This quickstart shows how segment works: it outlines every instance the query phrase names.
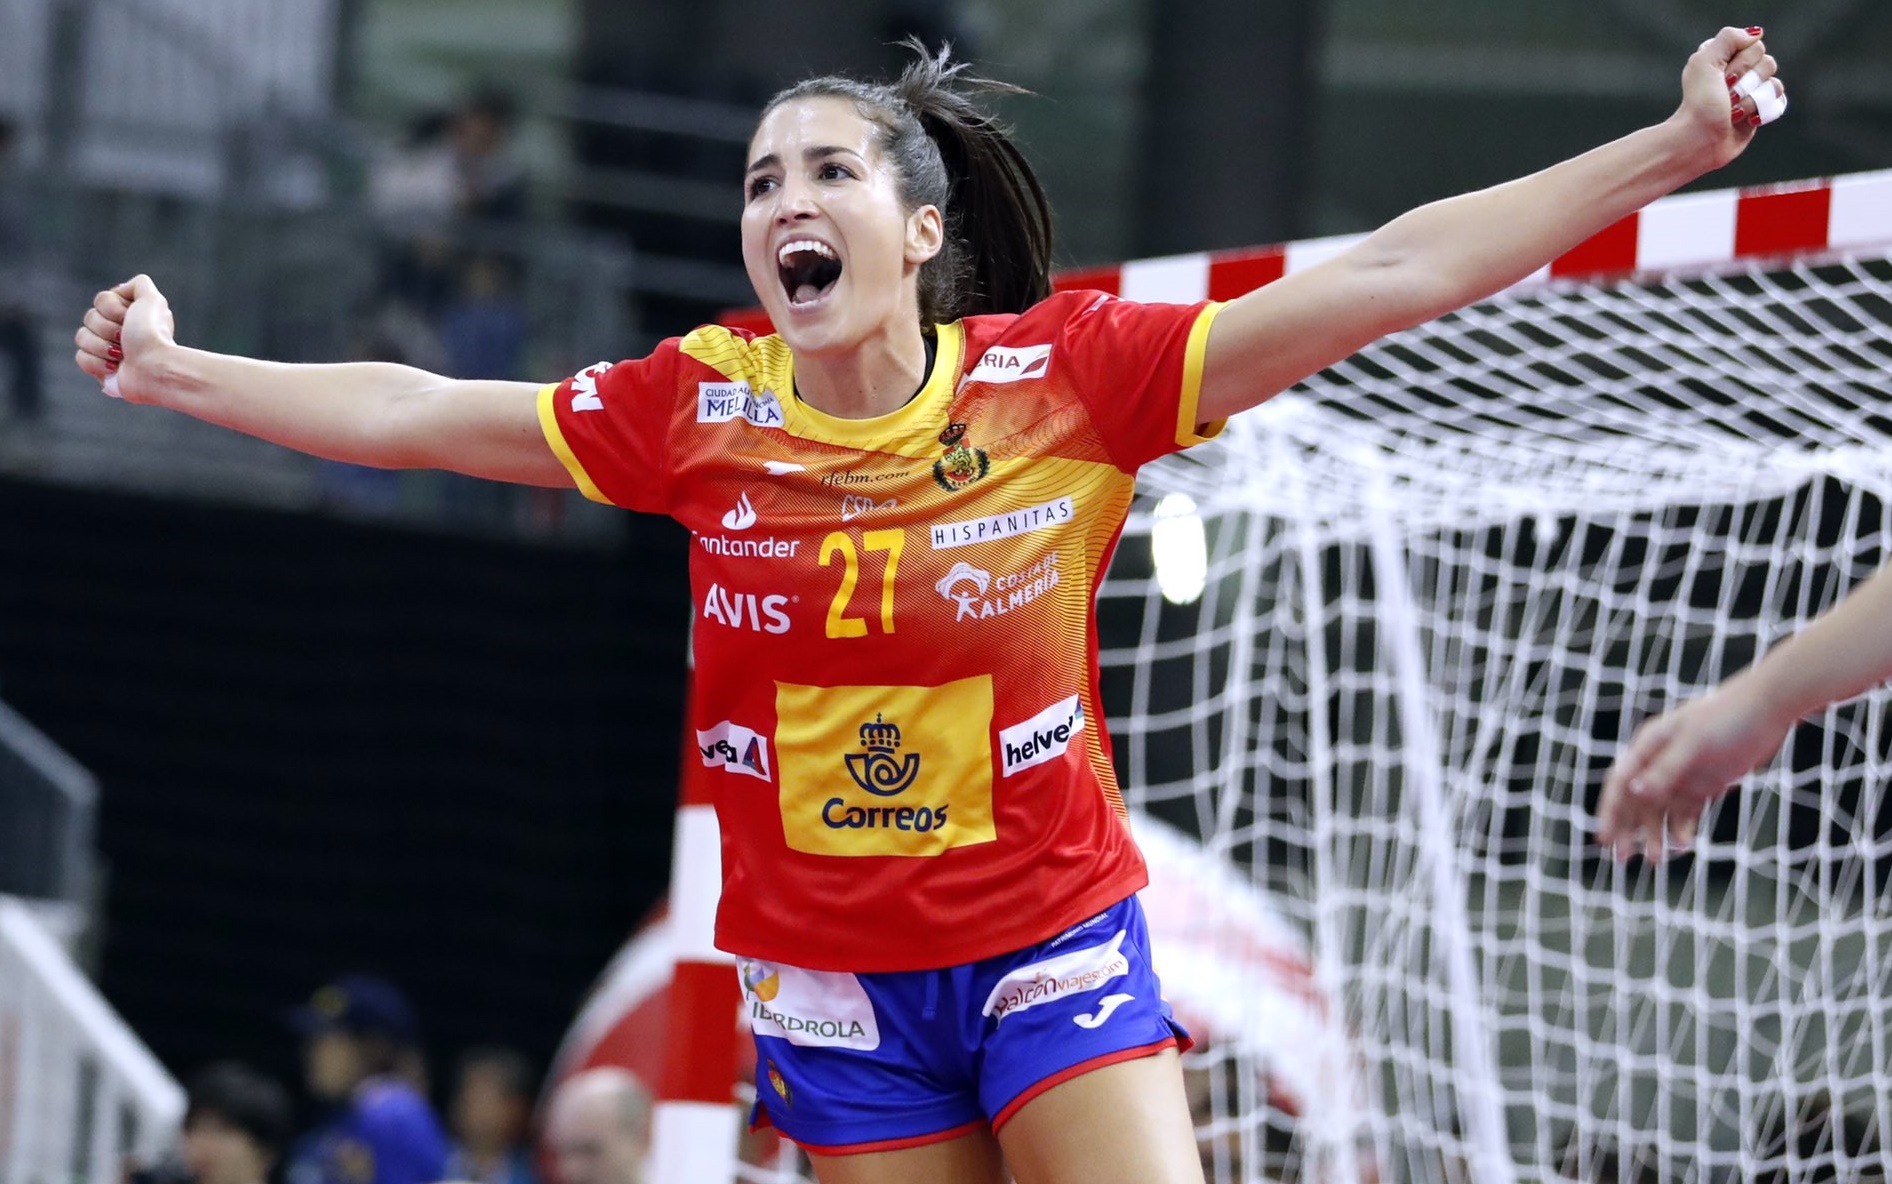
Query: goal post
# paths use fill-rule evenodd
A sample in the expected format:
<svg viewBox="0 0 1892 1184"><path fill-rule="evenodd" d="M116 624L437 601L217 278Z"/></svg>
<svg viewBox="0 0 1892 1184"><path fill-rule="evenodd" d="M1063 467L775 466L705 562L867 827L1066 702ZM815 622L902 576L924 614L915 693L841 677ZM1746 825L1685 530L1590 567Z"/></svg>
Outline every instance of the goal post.
<svg viewBox="0 0 1892 1184"><path fill-rule="evenodd" d="M1229 424L1222 440L1145 469L1138 510L1101 599L1107 707L1130 800L1222 853L1308 935L1319 983L1343 1007L1366 1089L1358 1124L1320 1137L1265 1097L1214 1122L1257 1130L1249 1157L1220 1154L1212 1179L1329 1179L1339 1137L1383 1180L1844 1180L1883 1163L1892 1110L1892 800L1886 793L1889 693L1881 690L1817 716L1712 816L1697 853L1658 868L1616 865L1593 842L1595 798L1609 763L1640 719L1706 689L1818 615L1892 557L1892 173L1776 190L1670 198L1575 254L1607 276L1554 275L1380 343ZM1153 532L1174 532L1180 505L1201 525L1200 593L1166 598ZM1214 283L1214 262L1120 272L1124 293L1185 299Z"/></svg>

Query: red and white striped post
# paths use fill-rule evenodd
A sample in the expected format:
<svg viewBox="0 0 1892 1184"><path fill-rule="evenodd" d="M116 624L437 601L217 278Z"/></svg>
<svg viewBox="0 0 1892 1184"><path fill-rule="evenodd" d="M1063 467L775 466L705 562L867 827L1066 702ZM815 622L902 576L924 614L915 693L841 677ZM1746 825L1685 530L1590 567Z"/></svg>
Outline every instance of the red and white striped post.
<svg viewBox="0 0 1892 1184"><path fill-rule="evenodd" d="M704 779L685 776L677 818L669 903L676 962L670 993L665 1055L653 1110L652 1167L655 1181L697 1184L724 1184L735 1179L736 1152L742 1116L734 1098L730 1067L736 1063L740 996L733 957L714 948L714 921L721 890L719 826L705 789ZM684 761L695 760L694 733L686 718Z"/></svg>

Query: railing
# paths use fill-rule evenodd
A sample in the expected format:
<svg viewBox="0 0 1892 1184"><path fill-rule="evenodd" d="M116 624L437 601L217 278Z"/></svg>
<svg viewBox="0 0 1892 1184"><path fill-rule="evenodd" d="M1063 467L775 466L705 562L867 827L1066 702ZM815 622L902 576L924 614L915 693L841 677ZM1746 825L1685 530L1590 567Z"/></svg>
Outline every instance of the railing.
<svg viewBox="0 0 1892 1184"><path fill-rule="evenodd" d="M4 703L0 703L0 893L60 902L83 911L91 892L93 873L91 855L97 795L97 783L87 771Z"/></svg>
<svg viewBox="0 0 1892 1184"><path fill-rule="evenodd" d="M0 1184L120 1184L129 1164L155 1165L173 1142L186 1105L183 1091L96 991L44 924L23 901L0 897Z"/></svg>

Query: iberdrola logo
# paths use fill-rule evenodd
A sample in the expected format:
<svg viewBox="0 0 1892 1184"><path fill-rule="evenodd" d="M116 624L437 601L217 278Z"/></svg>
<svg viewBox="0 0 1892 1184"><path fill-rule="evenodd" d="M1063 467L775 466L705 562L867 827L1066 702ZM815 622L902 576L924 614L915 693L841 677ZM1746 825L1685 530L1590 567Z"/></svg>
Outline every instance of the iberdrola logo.
<svg viewBox="0 0 1892 1184"><path fill-rule="evenodd" d="M739 963L742 984L746 992L764 1003L773 1001L779 992L780 984L779 974L774 967L766 963L745 961Z"/></svg>
<svg viewBox="0 0 1892 1184"><path fill-rule="evenodd" d="M847 753L844 758L851 777L860 788L876 796L891 797L902 793L914 783L920 768L921 756L915 753L906 753L903 760L895 758L895 750L901 746L901 731L898 725L884 721L882 714L877 712L874 721L860 725L859 734L864 751L860 753Z"/></svg>

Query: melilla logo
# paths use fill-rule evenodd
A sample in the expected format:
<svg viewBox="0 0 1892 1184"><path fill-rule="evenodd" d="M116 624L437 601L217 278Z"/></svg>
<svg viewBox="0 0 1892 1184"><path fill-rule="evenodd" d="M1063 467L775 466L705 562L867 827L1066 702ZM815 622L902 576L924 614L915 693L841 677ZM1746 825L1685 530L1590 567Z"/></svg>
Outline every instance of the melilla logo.
<svg viewBox="0 0 1892 1184"><path fill-rule="evenodd" d="M879 712L874 721L860 726L859 733L864 752L844 754L847 769L855 784L869 793L883 797L897 796L912 786L919 772L921 757L916 753L906 753L903 760L896 759L895 752L901 745L901 729L895 724L885 722Z"/></svg>
<svg viewBox="0 0 1892 1184"><path fill-rule="evenodd" d="M772 391L765 390L757 395L747 382L731 382L719 383L699 382L699 404L697 418L698 423L725 423L740 419L759 427L776 428L783 426L783 412L779 401Z"/></svg>

